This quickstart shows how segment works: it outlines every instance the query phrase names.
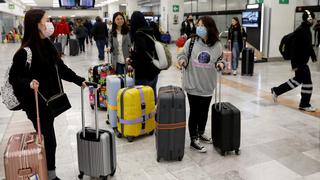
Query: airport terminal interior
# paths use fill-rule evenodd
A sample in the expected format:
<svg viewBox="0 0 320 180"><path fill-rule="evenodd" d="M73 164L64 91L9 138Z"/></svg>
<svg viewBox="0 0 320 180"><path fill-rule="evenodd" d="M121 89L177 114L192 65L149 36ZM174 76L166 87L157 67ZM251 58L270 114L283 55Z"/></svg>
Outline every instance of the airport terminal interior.
<svg viewBox="0 0 320 180"><path fill-rule="evenodd" d="M172 56L172 66L167 69L161 71L158 77L157 90L161 87L172 85L182 87L183 71L177 67L177 56L183 47L177 47L176 41L180 36L181 25L190 13L194 21L205 15L212 17L216 23L219 32L220 42L226 51L228 44L227 37L232 17L238 17L247 34L246 48L252 48L254 55L253 75L242 75L242 54L236 74L226 73L221 75L221 92L222 102L229 102L240 110L241 118L240 153L228 152L223 157L212 144L203 144L208 151L202 154L190 147L190 140L188 126L190 108L186 95L186 122L184 155L182 161L174 160L170 161L162 160L157 162L156 138L155 134L138 137L131 142L124 138L115 137L116 155L116 173L107 179L122 180L255 180L320 180L320 49L318 37L320 32L316 30L315 25L310 28L312 35L312 45L318 60L316 63L309 60L309 64L313 86L310 104L317 109L313 112L309 112L298 109L301 96L301 85L294 89L278 97L275 103L270 89L287 81L294 76L291 66L290 60L284 60L279 51L279 45L283 36L291 32L302 23L302 15L306 10L311 11L315 14L315 23L320 17L320 5L318 0L197 0L95 0L92 5L90 1L78 0L73 7L72 1L44 0L0 0L0 30L1 34L0 51L0 86L4 86L5 72L11 64L14 55L20 47L24 31L23 27L24 15L28 10L37 8L45 10L48 16L56 22L65 17L68 22L75 22L69 26L74 27L77 21L87 20L94 25L96 16L100 16L104 22L112 21L113 14L119 11L123 13L127 23L134 11L142 11L149 24L154 23L158 24L163 43L167 44ZM54 119L55 134L57 139L56 162L56 176L64 180L78 180L79 170L77 139L77 133L82 129L81 112L81 88L73 83L62 81L64 90L68 97L72 107ZM21 133L35 132L32 123L27 117L24 111L11 111L4 104L0 102L0 180L6 180L4 154L10 136ZM71 49L71 42L66 46L62 56L63 62L77 74L88 79L88 68L111 61L111 57L106 51L104 60L98 59L98 51L95 40L85 43L85 51L70 55ZM95 111L90 107L88 87L84 91L84 110L86 126L95 127ZM97 109L98 128L113 131L112 127L106 123L109 111ZM212 117L211 106L215 103L214 92L209 110L207 123L204 134L211 138ZM84 175L83 179L100 179ZM76 39L71 31L69 39Z"/></svg>

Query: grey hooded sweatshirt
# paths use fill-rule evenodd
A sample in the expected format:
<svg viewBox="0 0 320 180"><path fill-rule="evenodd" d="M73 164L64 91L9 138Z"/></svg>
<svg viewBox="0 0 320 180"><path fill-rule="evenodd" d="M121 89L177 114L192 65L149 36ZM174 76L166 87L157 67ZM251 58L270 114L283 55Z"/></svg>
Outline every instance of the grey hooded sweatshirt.
<svg viewBox="0 0 320 180"><path fill-rule="evenodd" d="M200 96L212 96L213 92L216 87L217 75L217 71L215 67L216 63L220 62L225 63L221 60L223 48L220 41L217 41L214 45L210 47L201 40L201 38L196 38L191 54L188 66L183 73L183 79L182 84L183 88L188 94ZM185 44L182 52L177 55L177 60L184 59L188 62L189 46L191 41L191 37Z"/></svg>

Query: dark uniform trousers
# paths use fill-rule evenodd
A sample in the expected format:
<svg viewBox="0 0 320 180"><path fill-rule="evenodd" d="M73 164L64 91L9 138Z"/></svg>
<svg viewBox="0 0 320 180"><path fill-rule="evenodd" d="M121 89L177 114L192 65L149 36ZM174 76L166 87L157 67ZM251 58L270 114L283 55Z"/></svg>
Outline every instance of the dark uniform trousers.
<svg viewBox="0 0 320 180"><path fill-rule="evenodd" d="M312 93L313 87L310 70L308 65L302 65L304 66L300 66L296 72L295 70L295 77L292 78L288 80L288 81L273 89L276 94L278 96L282 94L295 88L301 84L302 84L301 91L301 98L299 107L309 107L310 105L310 101Z"/></svg>

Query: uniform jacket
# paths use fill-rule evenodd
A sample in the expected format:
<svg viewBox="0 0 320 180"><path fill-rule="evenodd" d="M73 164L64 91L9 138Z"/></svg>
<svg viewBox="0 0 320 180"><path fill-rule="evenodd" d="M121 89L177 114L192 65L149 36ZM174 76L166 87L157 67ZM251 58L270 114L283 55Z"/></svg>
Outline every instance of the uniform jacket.
<svg viewBox="0 0 320 180"><path fill-rule="evenodd" d="M316 60L316 56L312 46L312 38L311 34L310 25L305 22L303 22L294 32L293 45L292 58L291 63L292 69L298 68L308 63L310 57L314 60Z"/></svg>

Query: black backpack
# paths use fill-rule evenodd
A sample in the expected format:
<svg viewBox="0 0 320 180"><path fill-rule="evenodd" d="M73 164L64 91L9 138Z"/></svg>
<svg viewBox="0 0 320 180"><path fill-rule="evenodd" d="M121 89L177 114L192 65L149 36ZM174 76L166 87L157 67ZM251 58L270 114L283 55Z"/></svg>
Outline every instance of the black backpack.
<svg viewBox="0 0 320 180"><path fill-rule="evenodd" d="M291 33L290 33L286 35L282 38L279 46L279 50L285 61L286 60L291 60L292 56L293 41L294 37L294 32L293 32Z"/></svg>

